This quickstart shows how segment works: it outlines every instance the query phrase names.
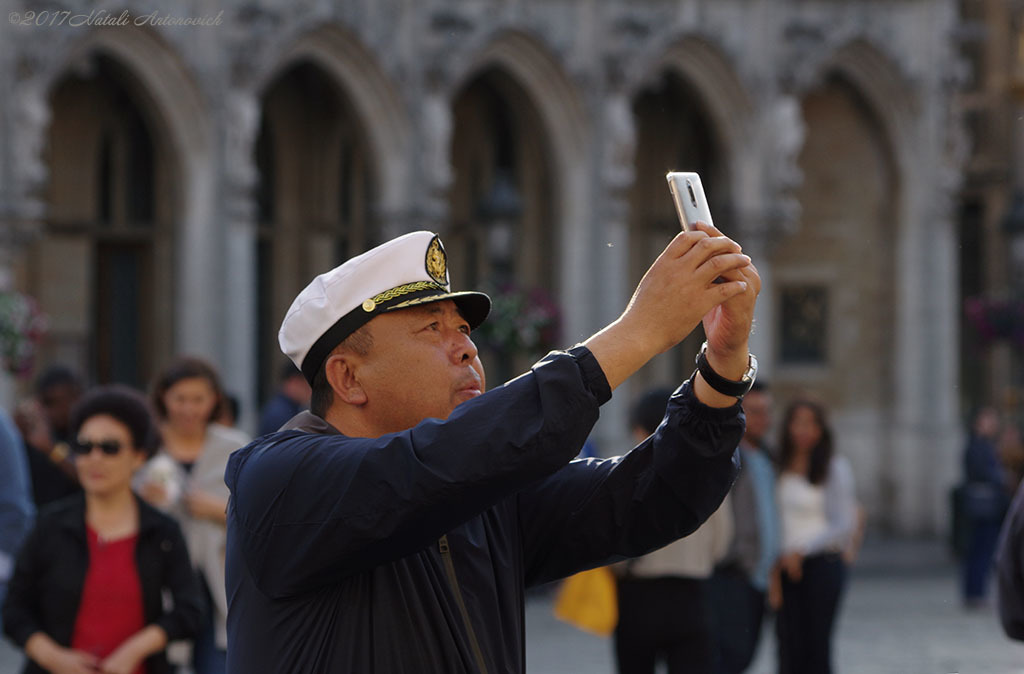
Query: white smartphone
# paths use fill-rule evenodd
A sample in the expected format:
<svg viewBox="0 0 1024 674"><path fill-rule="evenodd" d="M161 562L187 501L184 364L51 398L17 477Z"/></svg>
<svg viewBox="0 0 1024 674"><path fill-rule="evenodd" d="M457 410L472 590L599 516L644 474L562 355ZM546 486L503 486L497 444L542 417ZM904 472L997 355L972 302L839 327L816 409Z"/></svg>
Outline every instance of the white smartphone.
<svg viewBox="0 0 1024 674"><path fill-rule="evenodd" d="M713 222L708 204L699 175L693 172L669 172L666 176L675 207L683 230L688 231L695 229L695 222L701 221L713 226Z"/></svg>

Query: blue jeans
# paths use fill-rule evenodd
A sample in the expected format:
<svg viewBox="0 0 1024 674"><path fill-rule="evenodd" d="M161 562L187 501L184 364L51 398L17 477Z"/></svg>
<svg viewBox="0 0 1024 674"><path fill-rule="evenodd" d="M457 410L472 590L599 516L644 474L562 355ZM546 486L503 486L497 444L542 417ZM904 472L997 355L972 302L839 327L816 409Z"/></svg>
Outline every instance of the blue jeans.
<svg viewBox="0 0 1024 674"><path fill-rule="evenodd" d="M831 651L832 633L846 580L846 566L839 554L827 553L808 556L804 560L802 577L799 582L793 582L784 573L782 579L783 604L776 618L776 625L779 665L778 670L780 674L832 674Z"/></svg>
<svg viewBox="0 0 1024 674"><path fill-rule="evenodd" d="M975 601L983 599L986 595L988 580L998 539L1000 528L1000 520L988 518L971 518L970 523L970 529L963 570L963 594L965 601Z"/></svg>

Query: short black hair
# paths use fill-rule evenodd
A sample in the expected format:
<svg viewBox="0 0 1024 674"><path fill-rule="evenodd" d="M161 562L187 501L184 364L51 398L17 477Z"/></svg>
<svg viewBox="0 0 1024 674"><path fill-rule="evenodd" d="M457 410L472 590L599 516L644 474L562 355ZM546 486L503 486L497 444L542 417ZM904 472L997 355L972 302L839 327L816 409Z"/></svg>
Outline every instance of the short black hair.
<svg viewBox="0 0 1024 674"><path fill-rule="evenodd" d="M326 375L326 367L327 359L325 359L318 370L311 384L310 413L325 419L328 410L333 403L334 394ZM334 355L339 347L345 347L360 355L368 354L373 345L373 337L369 330L368 324L364 324L345 338L330 354Z"/></svg>
<svg viewBox="0 0 1024 674"><path fill-rule="evenodd" d="M49 367L41 373L35 382L35 390L37 395L41 395L45 392L57 386L63 385L67 385L75 389L80 390L84 388L84 384L82 379L76 372L66 365L57 364Z"/></svg>
<svg viewBox="0 0 1024 674"><path fill-rule="evenodd" d="M284 382L294 377L304 377L304 376L300 369L290 360L285 360L281 365L278 371L278 376L279 382Z"/></svg>
<svg viewBox="0 0 1024 674"><path fill-rule="evenodd" d="M649 434L653 433L660 424L665 415L667 406L672 393L672 389L666 388L656 388L643 393L630 410L629 420L631 428L639 428Z"/></svg>
<svg viewBox="0 0 1024 674"><path fill-rule="evenodd" d="M240 413L240 402L238 397L232 394L225 392L222 397L222 412L229 414L232 420L237 423Z"/></svg>
<svg viewBox="0 0 1024 674"><path fill-rule="evenodd" d="M95 388L87 392L74 406L71 413L71 423L72 437L76 437L82 425L89 419L98 415L109 415L126 426L130 431L135 451L143 452L147 458L152 457L161 443L160 436L154 417L145 397L137 391L124 385L110 385Z"/></svg>

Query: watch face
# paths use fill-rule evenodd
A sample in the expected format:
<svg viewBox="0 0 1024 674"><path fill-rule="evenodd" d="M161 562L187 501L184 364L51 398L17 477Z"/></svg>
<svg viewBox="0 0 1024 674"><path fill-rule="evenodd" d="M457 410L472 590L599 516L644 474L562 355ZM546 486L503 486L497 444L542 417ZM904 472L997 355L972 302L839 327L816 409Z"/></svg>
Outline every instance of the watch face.
<svg viewBox="0 0 1024 674"><path fill-rule="evenodd" d="M749 356L749 362L747 372L744 374L743 381L748 381L752 384L756 377L758 369L758 363L756 357L751 353Z"/></svg>

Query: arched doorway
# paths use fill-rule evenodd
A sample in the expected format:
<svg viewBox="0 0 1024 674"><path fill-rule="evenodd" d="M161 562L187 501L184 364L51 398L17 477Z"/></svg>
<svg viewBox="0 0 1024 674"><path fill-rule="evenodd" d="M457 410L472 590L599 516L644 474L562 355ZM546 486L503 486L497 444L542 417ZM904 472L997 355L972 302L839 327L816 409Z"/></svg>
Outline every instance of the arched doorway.
<svg viewBox="0 0 1024 674"><path fill-rule="evenodd" d="M896 292L894 268L899 229L900 187L891 149L878 117L857 88L844 78L834 74L801 100L807 136L798 160L804 179L796 193L802 209L797 229L774 249L771 261L774 270L776 367L774 386L781 400L807 391L822 398L832 410L840 449L852 460L858 479L858 492L873 511L881 514L895 507L898 475L886 469L886 429L892 424Z"/></svg>
<svg viewBox="0 0 1024 674"><path fill-rule="evenodd" d="M314 276L379 243L371 215L375 191L370 153L364 129L345 93L319 66L303 60L286 69L268 85L262 99L262 122L255 149L259 178L257 193L258 215L257 253L258 269L258 315L257 350L260 364L275 364L284 361L276 339L281 320L294 297ZM273 389L277 366L266 366L259 376L260 401Z"/></svg>
<svg viewBox="0 0 1024 674"><path fill-rule="evenodd" d="M721 144L712 120L697 89L672 70L665 70L652 84L639 91L633 101L636 133L635 180L629 196L630 214L630 287L635 287L646 270L680 228L665 178L666 172L674 170L700 173L716 226L726 232L730 232L729 178ZM633 379L636 393L653 386L675 386L693 373L695 356L704 338L699 328L678 347L651 360Z"/></svg>
<svg viewBox="0 0 1024 674"><path fill-rule="evenodd" d="M100 383L117 382L144 387L172 349L172 226L175 210L171 155L159 125L145 105L146 98L140 83L117 59L96 52L54 84L49 98L53 113L46 153L50 174L47 196L48 214L44 238L32 249L36 284L53 321L51 359L62 360L82 369L86 376Z"/></svg>
<svg viewBox="0 0 1024 674"><path fill-rule="evenodd" d="M558 230L553 195L553 174L546 134L539 115L526 92L504 69L493 67L481 72L462 88L453 102L452 161L455 179L450 194L451 227L444 237L452 262L452 275L457 288L484 288L495 299L492 315L476 337L491 383L500 383L529 366L539 355L558 344Z"/></svg>

